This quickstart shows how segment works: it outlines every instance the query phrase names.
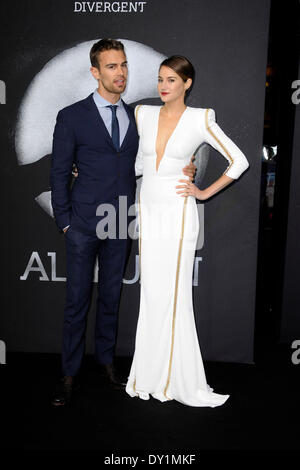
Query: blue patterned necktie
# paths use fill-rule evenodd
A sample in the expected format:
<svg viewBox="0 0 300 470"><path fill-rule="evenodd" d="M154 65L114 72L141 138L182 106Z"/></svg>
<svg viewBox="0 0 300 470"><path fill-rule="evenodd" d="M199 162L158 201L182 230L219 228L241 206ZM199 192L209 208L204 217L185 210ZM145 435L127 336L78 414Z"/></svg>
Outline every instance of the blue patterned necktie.
<svg viewBox="0 0 300 470"><path fill-rule="evenodd" d="M106 106L111 109L112 113L112 131L111 135L114 146L115 147L118 152L119 150L119 144L120 138L119 133L119 123L116 115L117 105L108 105L110 106Z"/></svg>

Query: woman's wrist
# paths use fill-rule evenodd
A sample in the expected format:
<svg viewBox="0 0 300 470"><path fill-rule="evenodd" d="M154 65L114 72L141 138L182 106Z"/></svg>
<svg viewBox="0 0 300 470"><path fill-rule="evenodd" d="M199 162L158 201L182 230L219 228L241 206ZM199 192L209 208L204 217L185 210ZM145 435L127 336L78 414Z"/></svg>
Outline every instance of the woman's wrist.
<svg viewBox="0 0 300 470"><path fill-rule="evenodd" d="M201 190L198 188L197 187L196 195L196 199L203 200L207 199L208 197L206 190Z"/></svg>
<svg viewBox="0 0 300 470"><path fill-rule="evenodd" d="M209 195L209 191L208 193L207 188L203 190L202 193L204 197L204 199L208 199L210 196Z"/></svg>

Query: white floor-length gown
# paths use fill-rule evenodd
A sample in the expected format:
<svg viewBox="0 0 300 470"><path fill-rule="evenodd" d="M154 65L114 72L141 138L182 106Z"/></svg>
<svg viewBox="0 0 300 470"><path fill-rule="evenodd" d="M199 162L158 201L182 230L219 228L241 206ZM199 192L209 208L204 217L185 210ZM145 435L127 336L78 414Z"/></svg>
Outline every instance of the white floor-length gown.
<svg viewBox="0 0 300 470"><path fill-rule="evenodd" d="M179 179L188 179L182 172L183 167L189 164L193 153L204 140L220 152L230 162L225 173L236 180L249 165L247 159L241 151L221 129L215 121L215 110L187 107L184 111L165 147L164 154L156 171L156 145L159 117L161 106L140 105L135 108L135 113L140 140L136 164L136 175L144 174L140 192L139 204L141 296L134 355L126 388L127 394L146 400L151 396L163 402L173 399L190 406L204 406L215 407L223 404L230 396L215 393L207 383L195 325L192 297L192 280L195 251L199 228L198 214L194 197L181 197L176 188Z"/></svg>

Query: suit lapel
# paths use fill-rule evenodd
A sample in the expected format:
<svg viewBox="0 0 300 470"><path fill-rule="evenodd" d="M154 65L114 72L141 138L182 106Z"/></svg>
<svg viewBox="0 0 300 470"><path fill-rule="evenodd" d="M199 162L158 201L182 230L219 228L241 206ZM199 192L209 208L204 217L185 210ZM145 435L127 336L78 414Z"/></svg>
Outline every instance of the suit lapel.
<svg viewBox="0 0 300 470"><path fill-rule="evenodd" d="M114 148L113 142L111 137L105 125L96 105L93 98L93 94L90 94L86 99L84 104L90 110L92 120L100 125L100 127L102 130L102 134L109 145ZM121 149L126 145L126 141L130 138L130 134L135 127L135 121L134 116L129 106L122 100L122 102L129 118L129 122L127 130L120 148Z"/></svg>
<svg viewBox="0 0 300 470"><path fill-rule="evenodd" d="M135 124L134 116L129 106L122 100L122 102L123 104L129 119L129 122L127 130L120 148L122 149L126 144L127 139L131 138L130 137L131 132L134 128Z"/></svg>
<svg viewBox="0 0 300 470"><path fill-rule="evenodd" d="M86 98L85 103L85 104L89 111L90 111L92 120L98 124L99 124L102 131L102 135L105 139L108 144L113 148L114 148L113 142L111 137L105 125L96 105L93 98L93 93Z"/></svg>

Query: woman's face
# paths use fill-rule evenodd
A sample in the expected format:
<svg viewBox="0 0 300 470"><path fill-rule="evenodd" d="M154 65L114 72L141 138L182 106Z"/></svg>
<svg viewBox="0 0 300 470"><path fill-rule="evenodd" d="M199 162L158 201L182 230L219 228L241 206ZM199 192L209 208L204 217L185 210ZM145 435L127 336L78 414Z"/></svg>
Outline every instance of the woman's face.
<svg viewBox="0 0 300 470"><path fill-rule="evenodd" d="M158 90L161 100L165 103L171 102L177 100L184 100L185 92L189 87L192 81L193 80L189 79L185 82L183 80L174 70L166 66L162 66L159 71L158 80Z"/></svg>

